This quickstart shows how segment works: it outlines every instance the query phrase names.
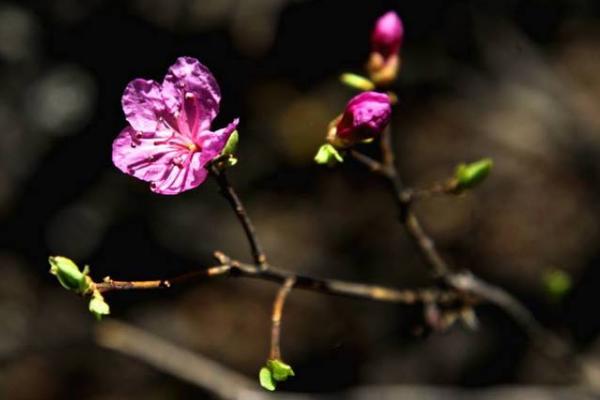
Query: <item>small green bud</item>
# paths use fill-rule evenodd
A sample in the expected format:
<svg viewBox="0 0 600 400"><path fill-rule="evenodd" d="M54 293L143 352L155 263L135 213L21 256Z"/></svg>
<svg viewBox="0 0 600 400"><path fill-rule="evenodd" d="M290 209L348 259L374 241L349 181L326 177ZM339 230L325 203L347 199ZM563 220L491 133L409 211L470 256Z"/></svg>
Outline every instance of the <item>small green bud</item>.
<svg viewBox="0 0 600 400"><path fill-rule="evenodd" d="M367 78L360 75L355 74L351 73L343 73L340 77L340 81L346 85L352 88L358 89L364 91L369 91L375 89L375 86L373 82Z"/></svg>
<svg viewBox="0 0 600 400"><path fill-rule="evenodd" d="M261 386L265 389L270 391L274 391L276 387L273 377L269 368L265 367L260 368L259 377L259 381Z"/></svg>
<svg viewBox="0 0 600 400"><path fill-rule="evenodd" d="M50 273L56 276L59 282L65 289L73 291L80 294L86 293L89 289L90 285L90 281L88 277L89 269L86 265L82 273L79 268L71 259L60 256L49 256L50 269Z"/></svg>
<svg viewBox="0 0 600 400"><path fill-rule="evenodd" d="M104 316L110 314L110 307L105 301L102 295L97 291L95 291L89 303L89 311L99 320Z"/></svg>
<svg viewBox="0 0 600 400"><path fill-rule="evenodd" d="M239 140L239 135L237 130L234 130L230 135L228 139L226 144L221 153L221 155L231 155L235 153Z"/></svg>
<svg viewBox="0 0 600 400"><path fill-rule="evenodd" d="M460 164L457 168L455 173L456 189L459 191L472 188L482 182L489 174L493 165L493 161L489 158L485 158L475 162L467 164Z"/></svg>
<svg viewBox="0 0 600 400"><path fill-rule="evenodd" d="M569 274L563 270L557 269L552 269L545 272L543 278L543 283L546 290L549 295L555 299L559 299L563 297L569 292L572 287L572 280Z"/></svg>
<svg viewBox="0 0 600 400"><path fill-rule="evenodd" d="M290 377L295 375L293 370L291 366L278 359L272 359L267 361L267 367L270 369L273 379L278 382L285 381Z"/></svg>
<svg viewBox="0 0 600 400"><path fill-rule="evenodd" d="M266 364L266 366L262 367L259 373L259 380L262 387L270 391L274 391L276 388L277 382L281 382L285 381L290 377L295 375L293 370L291 366L278 359L269 359Z"/></svg>
<svg viewBox="0 0 600 400"><path fill-rule="evenodd" d="M338 162L340 163L344 161L342 157L335 147L330 144L323 144L319 149L317 153L314 158L314 161L318 164L322 164L320 165L326 164L331 166Z"/></svg>

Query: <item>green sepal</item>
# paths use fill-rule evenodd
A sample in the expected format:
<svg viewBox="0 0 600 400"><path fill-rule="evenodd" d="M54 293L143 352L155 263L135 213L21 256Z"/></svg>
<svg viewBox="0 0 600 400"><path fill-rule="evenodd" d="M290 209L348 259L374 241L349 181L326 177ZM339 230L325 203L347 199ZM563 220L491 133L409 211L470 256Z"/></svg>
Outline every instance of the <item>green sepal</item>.
<svg viewBox="0 0 600 400"><path fill-rule="evenodd" d="M343 73L340 77L340 81L346 85L352 88L364 91L369 91L375 89L375 85L372 81L367 78L360 75L355 74L351 73Z"/></svg>
<svg viewBox="0 0 600 400"><path fill-rule="evenodd" d="M317 164L324 165L333 165L337 163L343 163L343 158L341 155L333 145L327 143L322 145L319 149L316 155L315 154L314 160Z"/></svg>
<svg viewBox="0 0 600 400"><path fill-rule="evenodd" d="M88 276L90 267L86 266L82 272L79 268L71 259L61 256L49 256L49 262L51 267L49 272L57 277L58 282L66 289L73 291L79 294L84 294L90 290L90 285L91 281Z"/></svg>
<svg viewBox="0 0 600 400"><path fill-rule="evenodd" d="M90 300L89 305L89 311L94 315L96 319L100 320L104 316L110 314L110 308L108 304L104 299L104 297L97 291L95 291Z"/></svg>
<svg viewBox="0 0 600 400"><path fill-rule="evenodd" d="M266 367L262 367L260 370L259 375L259 381L261 386L265 389L270 391L274 391L276 389L276 385L273 379L270 369Z"/></svg>
<svg viewBox="0 0 600 400"><path fill-rule="evenodd" d="M493 161L489 158L485 158L469 164L460 164L457 168L455 174L456 186L456 190L461 191L461 190L470 189L481 183L489 174L493 166Z"/></svg>

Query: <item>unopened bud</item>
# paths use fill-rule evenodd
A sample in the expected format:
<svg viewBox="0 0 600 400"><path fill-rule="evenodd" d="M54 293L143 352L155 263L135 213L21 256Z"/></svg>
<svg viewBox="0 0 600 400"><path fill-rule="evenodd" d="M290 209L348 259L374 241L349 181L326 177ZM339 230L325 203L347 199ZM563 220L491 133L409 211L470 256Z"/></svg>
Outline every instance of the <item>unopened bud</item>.
<svg viewBox="0 0 600 400"><path fill-rule="evenodd" d="M347 104L343 114L332 121L330 125L327 137L328 142L336 147L343 148L350 147L355 144L373 139L377 137L389 123L391 118L391 104L389 96L386 94L372 91L368 91L359 94L351 99Z"/></svg>
<svg viewBox="0 0 600 400"><path fill-rule="evenodd" d="M371 51L367 67L371 80L376 84L380 86L390 85L396 78L401 66L400 51L404 37L404 27L402 22L398 15L393 11L389 11L378 19L375 25L371 38Z"/></svg>
<svg viewBox="0 0 600 400"><path fill-rule="evenodd" d="M271 359L267 361L266 366L262 367L259 373L259 379L261 386L267 390L272 391L276 389L277 382L281 382L285 381L290 377L294 376L295 374L291 366L278 359Z"/></svg>
<svg viewBox="0 0 600 400"><path fill-rule="evenodd" d="M84 268L84 271L80 271L79 267L70 259L62 256L49 256L49 262L51 266L50 271L51 274L56 276L60 284L65 288L80 294L86 293L90 287L90 280L88 277L88 267Z"/></svg>
<svg viewBox="0 0 600 400"><path fill-rule="evenodd" d="M278 359L272 359L267 361L267 367L271 370L272 374L274 380L279 382L287 380L290 377L295 375L295 374L291 366Z"/></svg>
<svg viewBox="0 0 600 400"><path fill-rule="evenodd" d="M460 164L457 168L455 173L456 187L456 191L461 191L466 189L470 189L481 183L489 174L493 166L493 161L489 158L485 158L469 164Z"/></svg>

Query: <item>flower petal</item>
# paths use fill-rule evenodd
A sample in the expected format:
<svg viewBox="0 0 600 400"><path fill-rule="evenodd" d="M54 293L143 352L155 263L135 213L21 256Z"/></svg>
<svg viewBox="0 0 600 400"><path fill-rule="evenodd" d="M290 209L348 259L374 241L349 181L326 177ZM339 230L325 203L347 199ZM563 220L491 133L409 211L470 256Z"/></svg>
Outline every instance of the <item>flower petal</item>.
<svg viewBox="0 0 600 400"><path fill-rule="evenodd" d="M225 127L216 131L202 131L198 136L197 142L202 149L202 159L207 163L220 155L224 148L232 132L236 129L239 122L237 118Z"/></svg>
<svg viewBox="0 0 600 400"><path fill-rule="evenodd" d="M186 154L187 159L180 164L171 169L159 180L152 182L150 187L153 192L165 195L174 195L195 188L205 181L208 171L203 167L207 164L203 160L200 151Z"/></svg>
<svg viewBox="0 0 600 400"><path fill-rule="evenodd" d="M166 106L171 114L185 119L188 129L185 133L193 135L196 131L208 129L212 121L218 113L221 96L218 84L209 69L194 58L188 57L180 57L169 69L162 84L162 95ZM180 112L187 115L180 116ZM180 127L183 125L180 118Z"/></svg>
<svg viewBox="0 0 600 400"><path fill-rule="evenodd" d="M154 132L157 128L160 115L164 112L165 108L161 92L161 88L159 84L153 80L135 79L128 84L122 96L122 106L127 120L134 129L145 133Z"/></svg>
<svg viewBox="0 0 600 400"><path fill-rule="evenodd" d="M131 127L125 127L114 141L112 147L112 159L115 166L125 173L145 181L155 181L161 179L166 175L168 171L174 167L173 161L178 157L186 153L186 149L180 146L174 146L165 141L158 145L155 137L145 137L139 134Z"/></svg>

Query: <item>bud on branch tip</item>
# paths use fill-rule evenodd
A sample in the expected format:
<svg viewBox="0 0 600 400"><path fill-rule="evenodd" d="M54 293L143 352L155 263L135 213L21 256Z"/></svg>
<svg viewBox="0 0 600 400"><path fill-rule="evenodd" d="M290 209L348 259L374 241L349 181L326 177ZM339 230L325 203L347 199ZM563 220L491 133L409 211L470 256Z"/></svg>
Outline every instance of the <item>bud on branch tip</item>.
<svg viewBox="0 0 600 400"><path fill-rule="evenodd" d="M400 55L400 51L404 38L404 27L402 22L398 15L393 11L389 11L377 20L374 27L371 38L371 51L367 67L371 81L380 86L388 85L394 81L399 73L401 62Z"/></svg>
<svg viewBox="0 0 600 400"><path fill-rule="evenodd" d="M387 94L371 91L366 91L355 96L348 102L343 113L331 122L327 136L327 141L334 146L340 148L347 148L359 143L374 139L379 136L385 127L389 124L391 117L391 103L390 98Z"/></svg>
<svg viewBox="0 0 600 400"><path fill-rule="evenodd" d="M90 312L98 319L110 313L110 307L105 301L103 296L97 289L93 281L89 276L89 267L85 266L83 271L69 258L61 256L49 256L49 262L51 267L49 272L57 277L60 284L66 289L81 295L91 295L88 307Z"/></svg>
<svg viewBox="0 0 600 400"><path fill-rule="evenodd" d="M270 391L274 391L276 387L277 382L281 382L286 381L289 377L296 376L291 366L278 359L271 359L267 361L266 366L262 367L259 373L259 380L262 387Z"/></svg>
<svg viewBox="0 0 600 400"><path fill-rule="evenodd" d="M466 189L470 189L481 183L489 174L493 166L493 161L489 158L485 158L469 164L461 164L457 167L454 178L456 181L456 190L459 192Z"/></svg>
<svg viewBox="0 0 600 400"><path fill-rule="evenodd" d="M79 294L84 294L90 290L91 281L88 276L89 270L87 265L82 272L77 265L70 259L62 256L49 256L49 262L51 267L49 272L57 277L58 281L65 289L73 291Z"/></svg>

